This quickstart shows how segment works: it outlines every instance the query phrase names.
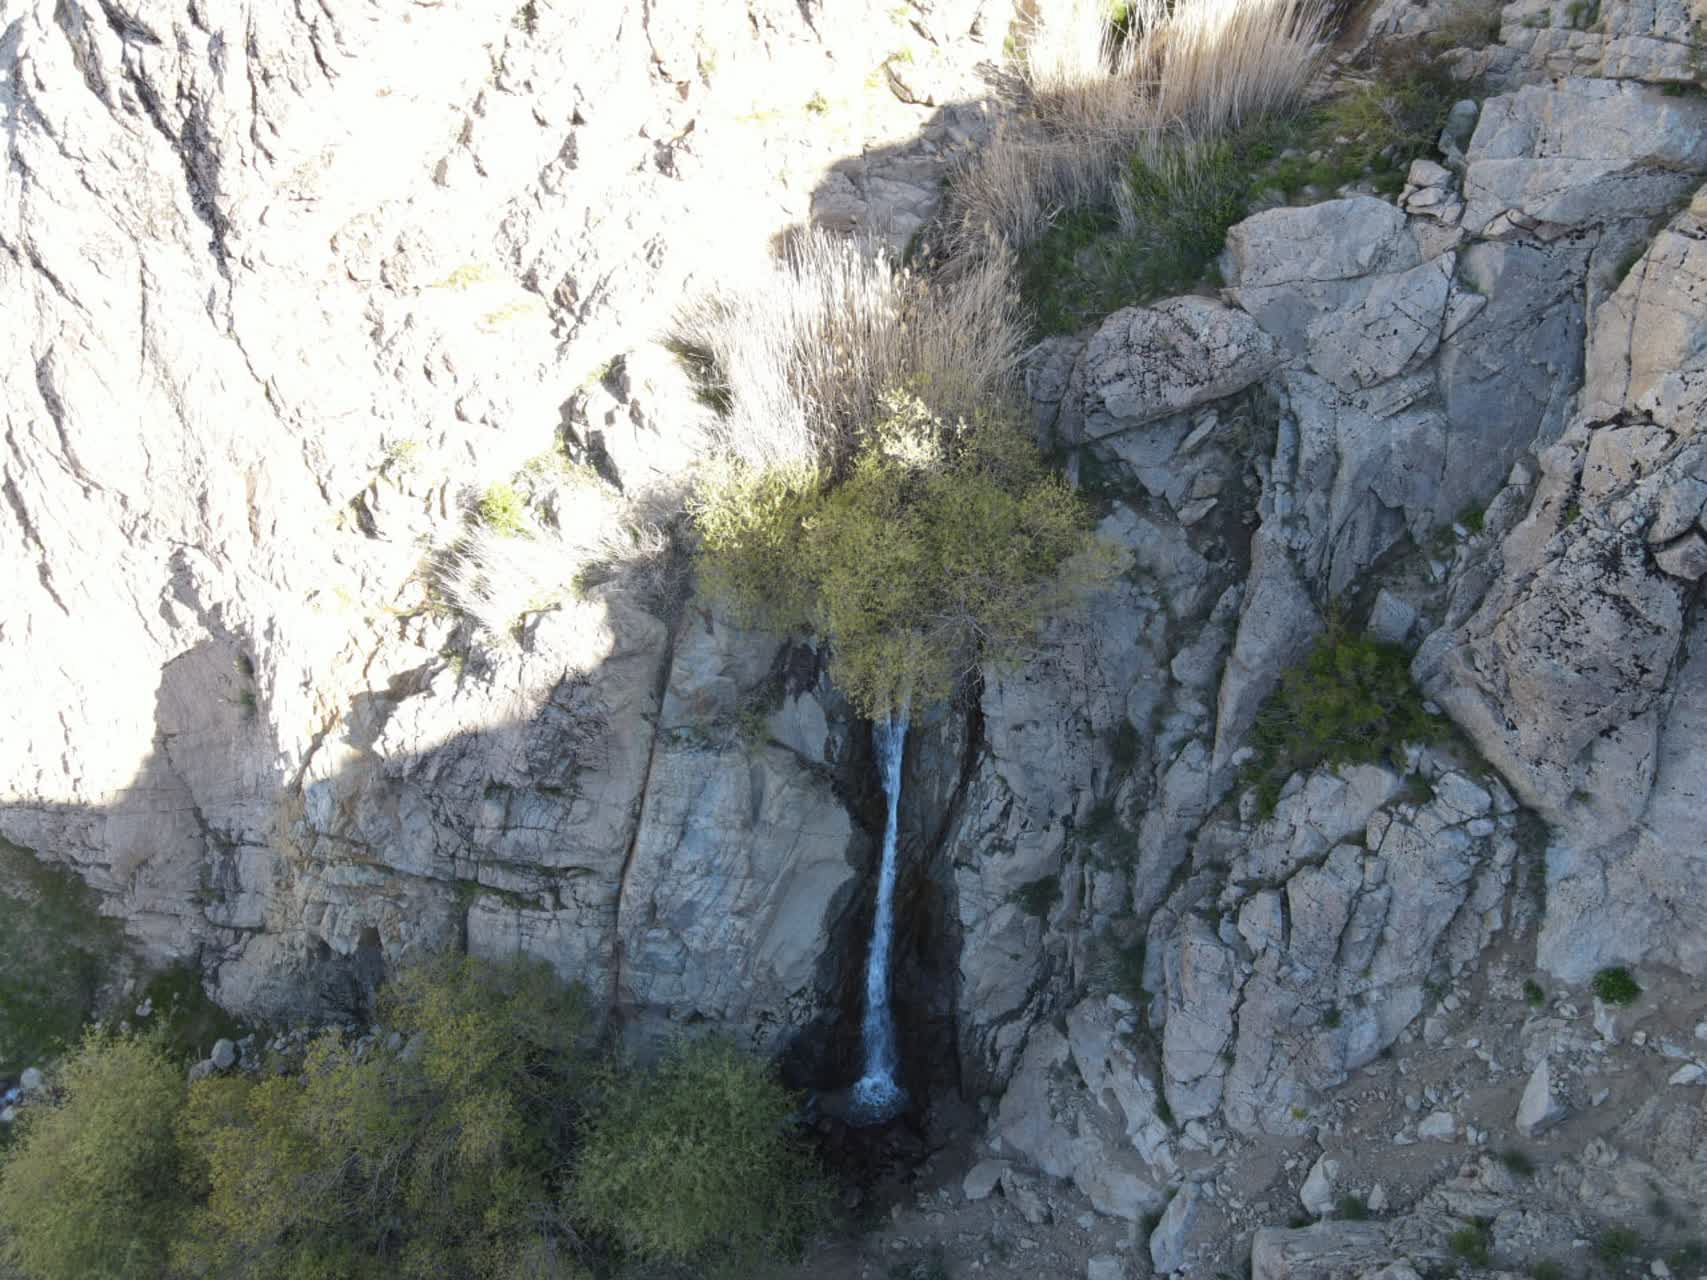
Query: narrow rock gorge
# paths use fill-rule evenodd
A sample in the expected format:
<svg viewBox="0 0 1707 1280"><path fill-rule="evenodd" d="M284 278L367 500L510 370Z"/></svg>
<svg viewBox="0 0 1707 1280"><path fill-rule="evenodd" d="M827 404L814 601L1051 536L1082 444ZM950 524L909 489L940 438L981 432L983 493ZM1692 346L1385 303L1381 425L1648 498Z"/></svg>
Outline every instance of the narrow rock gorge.
<svg viewBox="0 0 1707 1280"><path fill-rule="evenodd" d="M892 977L911 1166L874 1245L827 1245L814 1274L880 1277L942 1248L957 1275L1375 1277L1637 1265L1596 1254L1605 1223L1640 1223L1655 1277L1707 1275L1690 1245L1707 1206L1707 686L1707 224L1707 10L1696 0L1512 1L1464 38L1465 0L1381 0L1346 15L1313 94L1389 40L1430 48L1458 80L1445 129L1387 191L1365 180L1258 192L1202 284L1035 340L1021 366L1037 443L1091 504L1114 569L1017 662L985 662L947 700L915 710L902 759ZM145 970L184 963L231 1015L276 1027L365 1020L387 975L440 951L545 960L643 1057L685 1033L725 1032L816 1094L853 1085L887 803L871 726L832 677L825 643L741 618L694 579L685 495L716 438L718 403L668 340L682 304L722 280L756 279L805 227L860 237L927 274L955 181L992 141L1032 127L1011 64L1033 6L1005 0L322 1L0 0L0 247L3 641L0 840L79 877ZM1323 638L1351 629L1401 651L1439 734L1371 760L1298 769L1265 800L1250 783L1264 707ZM501 489L552 531L501 626L446 595L472 516ZM1590 984L1615 967L1641 981L1634 1004L1599 1000ZM570 551L587 567L546 581Z"/></svg>

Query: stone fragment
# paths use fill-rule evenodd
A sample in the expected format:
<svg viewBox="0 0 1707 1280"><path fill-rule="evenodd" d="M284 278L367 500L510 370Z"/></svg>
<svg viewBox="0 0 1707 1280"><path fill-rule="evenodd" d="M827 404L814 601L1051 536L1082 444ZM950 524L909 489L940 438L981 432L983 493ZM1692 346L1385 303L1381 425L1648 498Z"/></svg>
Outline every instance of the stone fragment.
<svg viewBox="0 0 1707 1280"><path fill-rule="evenodd" d="M1383 588L1378 592L1366 629L1370 635L1384 643L1401 646L1406 644L1417 623L1417 612L1408 602Z"/></svg>
<svg viewBox="0 0 1707 1280"><path fill-rule="evenodd" d="M43 1073L40 1069L32 1066L24 1069L19 1078L19 1087L24 1094L28 1095L39 1091L44 1088L45 1082Z"/></svg>
<svg viewBox="0 0 1707 1280"><path fill-rule="evenodd" d="M1201 1193L1196 1185L1188 1182L1176 1192L1161 1219L1150 1235L1149 1250L1152 1267L1157 1275L1166 1275L1179 1270L1186 1265L1186 1252L1190 1234L1197 1219Z"/></svg>
<svg viewBox="0 0 1707 1280"><path fill-rule="evenodd" d="M1335 1179L1340 1169L1339 1162L1322 1155L1314 1162L1300 1189L1300 1200L1306 1211L1318 1218L1324 1217L1331 1213L1336 1201Z"/></svg>
<svg viewBox="0 0 1707 1280"><path fill-rule="evenodd" d="M1458 1129L1457 1119L1449 1112L1443 1111L1434 1111L1427 1116L1417 1125L1417 1134L1420 1140L1449 1141L1453 1139Z"/></svg>
<svg viewBox="0 0 1707 1280"><path fill-rule="evenodd" d="M990 1196L1008 1168L1006 1160L986 1159L978 1162L966 1173L962 1185L963 1193L967 1201L982 1201Z"/></svg>
<svg viewBox="0 0 1707 1280"><path fill-rule="evenodd" d="M1516 1124L1520 1133L1527 1137L1537 1136L1563 1119L1568 1110L1555 1095L1549 1058L1544 1055L1536 1064L1529 1077L1516 1113Z"/></svg>

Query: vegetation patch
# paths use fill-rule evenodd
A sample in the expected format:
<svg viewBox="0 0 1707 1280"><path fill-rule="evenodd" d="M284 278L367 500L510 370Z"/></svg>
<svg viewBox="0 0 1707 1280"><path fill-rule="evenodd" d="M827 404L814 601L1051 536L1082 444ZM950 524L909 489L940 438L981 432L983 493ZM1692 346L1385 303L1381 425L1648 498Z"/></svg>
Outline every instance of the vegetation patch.
<svg viewBox="0 0 1707 1280"><path fill-rule="evenodd" d="M1483 1267L1488 1265L1491 1255L1491 1240L1487 1229L1477 1223L1456 1229L1448 1238L1448 1248L1453 1255L1474 1266Z"/></svg>
<svg viewBox="0 0 1707 1280"><path fill-rule="evenodd" d="M76 1042L83 1023L93 1013L99 985L123 946L120 924L99 915L97 897L73 872L41 863L27 851L0 840L0 1075L13 1073L45 1059L60 1048Z"/></svg>
<svg viewBox="0 0 1707 1280"><path fill-rule="evenodd" d="M1014 899L1027 914L1045 919L1062 897L1059 876L1049 875L1027 883L1014 892Z"/></svg>
<svg viewBox="0 0 1707 1280"><path fill-rule="evenodd" d="M1595 974L1591 984L1594 995L1608 1005L1627 1006L1634 1003L1642 993L1642 989L1627 969L1623 967L1611 967L1602 969Z"/></svg>
<svg viewBox="0 0 1707 1280"><path fill-rule="evenodd" d="M1292 118L1263 118L1208 143L1150 143L1134 151L1108 200L1068 207L1019 252L1020 290L1039 334L1072 332L1118 309L1214 282L1215 264L1229 228L1265 199L1295 200L1309 192L1323 199L1347 184L1362 182L1382 194L1398 194L1413 160L1432 155L1451 107L1465 92L1439 62L1412 49L1380 53L1359 84Z"/></svg>
<svg viewBox="0 0 1707 1280"><path fill-rule="evenodd" d="M846 477L836 484L824 469L730 465L709 476L697 495L702 583L739 616L782 631L807 625L831 643L831 675L863 714L877 717L912 700L929 703L947 695L980 660L1014 658L1044 620L1112 567L1090 534L1088 515L1078 496L1048 470L1017 417L999 410L950 421L938 416L915 394L885 396L882 415L868 427Z"/></svg>
<svg viewBox="0 0 1707 1280"><path fill-rule="evenodd" d="M578 1219L641 1258L680 1262L709 1258L725 1261L796 1252L819 1221L825 1202L810 1154L786 1137L796 1100L759 1065L726 1041L703 1040L676 1051L651 1074L608 1073L593 1106L569 1198Z"/></svg>
<svg viewBox="0 0 1707 1280"><path fill-rule="evenodd" d="M1262 814L1271 814L1286 780L1294 773L1315 768L1390 759L1405 742L1431 742L1443 732L1440 720L1424 711L1421 697L1410 678L1408 657L1402 649L1350 631L1337 619L1332 619L1303 662L1283 676L1280 686L1260 708L1250 740L1257 754L1244 771L1243 785L1256 788Z"/></svg>
<svg viewBox="0 0 1707 1280"><path fill-rule="evenodd" d="M655 1071L594 1065L581 996L541 965L446 957L403 974L380 995L384 1031L357 1041L331 1031L313 1041L303 1059L190 1083L162 1022L143 1034L90 1030L52 1078L50 1100L22 1110L17 1143L0 1170L0 1273L40 1280L240 1276L248 1280L373 1280L477 1277L481 1280L580 1280L641 1257L672 1263L689 1275L791 1246L816 1222L822 1183L810 1159L791 1136L795 1100L758 1063L719 1041L680 1047Z"/></svg>

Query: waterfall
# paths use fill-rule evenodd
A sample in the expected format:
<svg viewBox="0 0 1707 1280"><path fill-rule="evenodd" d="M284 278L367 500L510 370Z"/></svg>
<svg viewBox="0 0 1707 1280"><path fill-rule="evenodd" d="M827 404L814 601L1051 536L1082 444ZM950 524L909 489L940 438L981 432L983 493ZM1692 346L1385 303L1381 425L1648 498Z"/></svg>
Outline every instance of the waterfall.
<svg viewBox="0 0 1707 1280"><path fill-rule="evenodd" d="M854 1107L864 1124L880 1123L898 1113L907 1099L895 1076L898 1061L895 1024L890 999L890 956L892 947L894 890L897 874L898 814L904 746L909 716L904 706L873 726L874 739L887 805L877 896L867 963L862 1034L864 1053L863 1074L852 1090Z"/></svg>

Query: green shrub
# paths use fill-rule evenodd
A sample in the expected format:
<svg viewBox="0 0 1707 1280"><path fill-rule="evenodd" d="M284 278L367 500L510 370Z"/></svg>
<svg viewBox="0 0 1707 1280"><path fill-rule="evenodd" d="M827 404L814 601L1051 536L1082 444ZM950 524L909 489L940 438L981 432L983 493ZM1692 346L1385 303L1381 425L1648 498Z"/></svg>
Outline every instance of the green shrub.
<svg viewBox="0 0 1707 1280"><path fill-rule="evenodd" d="M449 957L404 973L382 995L383 1018L409 1038L401 1047L381 1042L362 1051L333 1031L314 1041L300 1073L283 1076L209 1078L193 1086L181 1131L203 1201L177 1254L191 1272L296 1280L300 1277L484 1275L500 1260L552 1250L553 1231L568 1238L563 1224L541 1217L538 1206L553 1202L553 1175L567 1157L568 1101L577 1070L576 1040L585 1026L578 993L562 988L544 965L495 965Z"/></svg>
<svg viewBox="0 0 1707 1280"><path fill-rule="evenodd" d="M1497 1158L1504 1167L1514 1174L1525 1177L1532 1177L1535 1172L1535 1165L1531 1157L1521 1150L1515 1149L1507 1149L1499 1153Z"/></svg>
<svg viewBox="0 0 1707 1280"><path fill-rule="evenodd" d="M1554 1260L1548 1259L1542 1259L1533 1264L1528 1271L1532 1280L1564 1280L1565 1276L1564 1268Z"/></svg>
<svg viewBox="0 0 1707 1280"><path fill-rule="evenodd" d="M1632 1229L1622 1226L1613 1226L1603 1232L1596 1243L1596 1252L1604 1262L1615 1265L1630 1257L1639 1247L1640 1239Z"/></svg>
<svg viewBox="0 0 1707 1280"><path fill-rule="evenodd" d="M1602 969L1595 974L1591 984L1594 995L1607 1004L1622 1006L1633 1004L1642 993L1642 989L1625 967L1610 967Z"/></svg>
<svg viewBox="0 0 1707 1280"><path fill-rule="evenodd" d="M83 1022L93 1012L98 986L123 943L120 925L99 915L97 898L73 872L39 862L29 852L0 840L0 1073L12 1073L42 1060L57 1047L75 1043Z"/></svg>
<svg viewBox="0 0 1707 1280"><path fill-rule="evenodd" d="M1488 1264L1491 1254L1491 1242L1485 1229L1478 1225L1468 1225L1453 1232L1447 1242L1451 1253L1475 1266L1482 1267Z"/></svg>
<svg viewBox="0 0 1707 1280"><path fill-rule="evenodd" d="M1014 899L1027 914L1044 919L1062 897L1059 876L1051 875L1026 883L1014 892Z"/></svg>
<svg viewBox="0 0 1707 1280"><path fill-rule="evenodd" d="M945 696L980 660L1013 658L1044 620L1112 567L1088 531L1086 508L1065 484L1045 470L1035 446L1014 417L992 413L975 421L944 422L914 395L890 395L882 418L868 428L849 474L839 485L825 486L819 473L725 468L709 476L695 504L703 544L700 562L705 587L745 618L782 630L806 620L831 645L831 674L859 711L874 718L907 701L931 702Z"/></svg>
<svg viewBox="0 0 1707 1280"><path fill-rule="evenodd" d="M592 1109L568 1201L579 1221L639 1257L683 1263L699 1260L744 1259L797 1249L819 1218L823 1187L811 1156L788 1133L796 1100L757 1063L728 1042L712 1039L678 1048L651 1072L612 1072Z"/></svg>
<svg viewBox="0 0 1707 1280"><path fill-rule="evenodd" d="M1262 812L1271 813L1286 780L1297 771L1387 758L1404 743L1432 741L1440 733L1439 721L1428 714L1410 677L1407 655L1399 648L1349 631L1335 618L1300 665L1285 673L1279 687L1260 708L1250 741L1258 754L1245 771L1244 785L1257 787Z"/></svg>
<svg viewBox="0 0 1707 1280"><path fill-rule="evenodd" d="M481 522L502 536L513 537L525 536L529 527L525 502L514 486L507 482L498 482L489 486L480 497L477 507L477 514Z"/></svg>
<svg viewBox="0 0 1707 1280"><path fill-rule="evenodd" d="M1336 1210L1337 1216L1347 1221L1363 1221L1369 1219L1370 1213L1367 1203L1360 1197L1348 1194L1340 1197L1337 1203Z"/></svg>
<svg viewBox="0 0 1707 1280"><path fill-rule="evenodd" d="M32 1105L21 1112L16 1145L0 1170L0 1260L37 1280L117 1280L162 1275L167 1251L186 1209L173 1130L184 1099L184 1076L159 1035L133 1036L90 1030L62 1066L55 1084L60 1092L55 1105Z"/></svg>
<svg viewBox="0 0 1707 1280"><path fill-rule="evenodd" d="M1523 984L1523 995L1527 1004L1534 1008L1541 1008L1546 1003L1546 995L1544 989L1533 979L1527 979Z"/></svg>

